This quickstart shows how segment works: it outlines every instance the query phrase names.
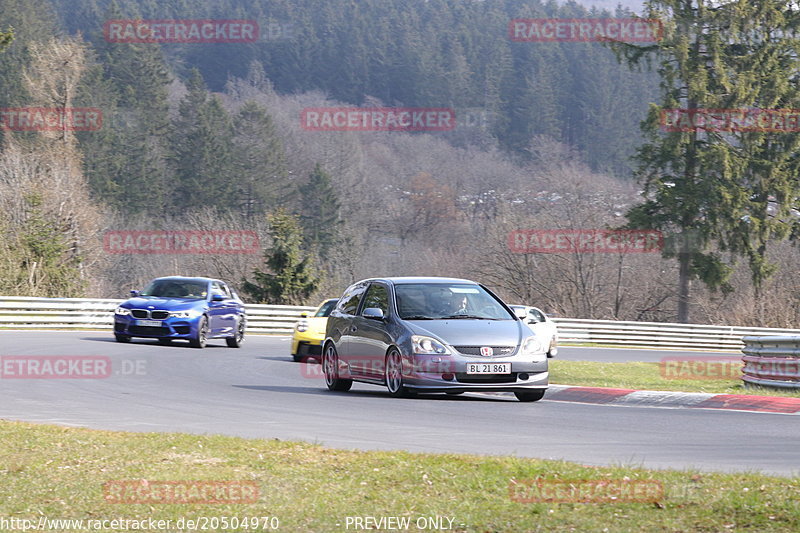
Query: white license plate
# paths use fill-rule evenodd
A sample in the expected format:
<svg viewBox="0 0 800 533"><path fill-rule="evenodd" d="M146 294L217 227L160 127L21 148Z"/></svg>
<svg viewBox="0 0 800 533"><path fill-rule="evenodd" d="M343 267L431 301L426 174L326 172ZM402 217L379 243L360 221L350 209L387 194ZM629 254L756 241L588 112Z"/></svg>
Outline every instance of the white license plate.
<svg viewBox="0 0 800 533"><path fill-rule="evenodd" d="M139 326L143 326L160 327L162 326L162 322L158 320L136 320L136 325Z"/></svg>
<svg viewBox="0 0 800 533"><path fill-rule="evenodd" d="M467 363L467 374L511 374L511 363Z"/></svg>

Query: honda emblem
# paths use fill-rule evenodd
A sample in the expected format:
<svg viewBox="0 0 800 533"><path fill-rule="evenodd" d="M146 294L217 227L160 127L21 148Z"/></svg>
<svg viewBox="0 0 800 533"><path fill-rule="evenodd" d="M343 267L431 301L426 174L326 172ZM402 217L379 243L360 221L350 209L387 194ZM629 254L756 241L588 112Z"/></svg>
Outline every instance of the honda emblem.
<svg viewBox="0 0 800 533"><path fill-rule="evenodd" d="M491 347L481 347L480 350L480 354L483 356L488 357L493 355L493 348Z"/></svg>

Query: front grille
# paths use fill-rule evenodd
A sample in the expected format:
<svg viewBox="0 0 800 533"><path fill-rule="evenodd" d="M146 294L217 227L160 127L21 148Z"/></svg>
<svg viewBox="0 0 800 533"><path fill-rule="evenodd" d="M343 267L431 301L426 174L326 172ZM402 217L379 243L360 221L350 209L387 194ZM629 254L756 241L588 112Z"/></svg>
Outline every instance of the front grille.
<svg viewBox="0 0 800 533"><path fill-rule="evenodd" d="M141 335L164 336L169 335L170 331L169 328L164 327L144 326L130 326L129 330L131 334L136 335Z"/></svg>
<svg viewBox="0 0 800 533"><path fill-rule="evenodd" d="M453 346L460 353L464 355L481 356L481 346ZM514 354L515 346L492 346L493 352L493 356L501 356Z"/></svg>
<svg viewBox="0 0 800 533"><path fill-rule="evenodd" d="M135 309L131 311L131 315L135 318L140 319L147 319L149 318L163 320L169 318L169 312L161 310L153 310L151 311L143 309Z"/></svg>
<svg viewBox="0 0 800 533"><path fill-rule="evenodd" d="M475 375L463 373L455 373L456 380L461 383L486 384L496 384L515 383L517 380L517 373L497 375L498 374L490 375Z"/></svg>

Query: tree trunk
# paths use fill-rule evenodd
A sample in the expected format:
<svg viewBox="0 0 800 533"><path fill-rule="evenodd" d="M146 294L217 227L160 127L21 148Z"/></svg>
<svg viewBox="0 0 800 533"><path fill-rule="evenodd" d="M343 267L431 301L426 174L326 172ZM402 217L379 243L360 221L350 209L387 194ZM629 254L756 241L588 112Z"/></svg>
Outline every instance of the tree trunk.
<svg viewBox="0 0 800 533"><path fill-rule="evenodd" d="M689 297L691 284L690 275L690 253L684 250L679 253L679 286L677 320L680 323L689 323Z"/></svg>

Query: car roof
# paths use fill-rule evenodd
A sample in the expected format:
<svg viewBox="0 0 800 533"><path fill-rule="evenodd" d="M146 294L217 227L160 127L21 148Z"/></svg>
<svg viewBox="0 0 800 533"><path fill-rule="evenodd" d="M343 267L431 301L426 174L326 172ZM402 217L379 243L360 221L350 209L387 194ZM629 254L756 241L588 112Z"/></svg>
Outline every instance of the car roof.
<svg viewBox="0 0 800 533"><path fill-rule="evenodd" d="M206 283L211 282L217 282L226 283L221 280L213 278L199 277L173 276L162 277L156 278L152 281L161 280L176 280L200 282Z"/></svg>
<svg viewBox="0 0 800 533"><path fill-rule="evenodd" d="M372 278L363 280L360 282L377 281L382 281L391 283L395 285L420 283L435 284L441 284L464 283L478 285L477 282L470 280L457 278L437 277L409 276L404 277L396 277Z"/></svg>

